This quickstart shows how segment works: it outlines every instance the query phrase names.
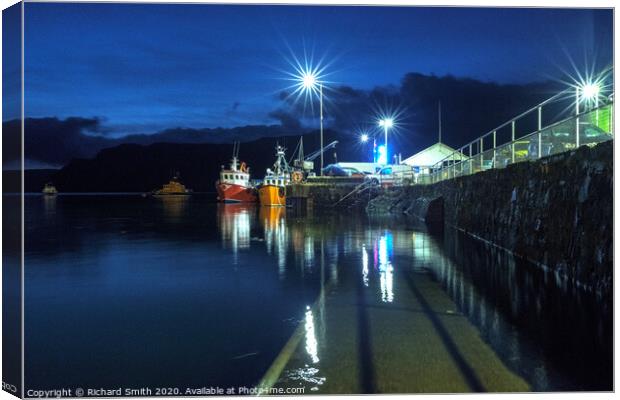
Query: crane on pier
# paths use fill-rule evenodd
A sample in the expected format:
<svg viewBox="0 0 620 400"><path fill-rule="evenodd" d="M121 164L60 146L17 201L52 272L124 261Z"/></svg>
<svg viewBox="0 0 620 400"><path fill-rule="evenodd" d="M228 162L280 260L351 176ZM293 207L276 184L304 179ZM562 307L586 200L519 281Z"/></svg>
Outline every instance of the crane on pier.
<svg viewBox="0 0 620 400"><path fill-rule="evenodd" d="M321 153L321 149L319 149L304 158L304 161L312 161L318 157ZM323 147L322 151L324 152L331 149L337 147L335 146L339 143L337 140L330 143Z"/></svg>
<svg viewBox="0 0 620 400"><path fill-rule="evenodd" d="M313 152L308 155L304 156L303 143L303 137L302 137L294 153L293 154L293 158L297 153L297 158L293 162L292 166L304 175L309 174L314 168L314 160L321 155L321 153L336 147L339 142L337 140L333 141L322 148L317 150Z"/></svg>

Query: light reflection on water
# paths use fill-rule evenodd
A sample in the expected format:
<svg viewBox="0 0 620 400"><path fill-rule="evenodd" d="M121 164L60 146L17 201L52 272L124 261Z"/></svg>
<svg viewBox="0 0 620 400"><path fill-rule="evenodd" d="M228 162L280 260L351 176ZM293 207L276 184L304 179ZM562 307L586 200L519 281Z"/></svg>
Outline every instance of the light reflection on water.
<svg viewBox="0 0 620 400"><path fill-rule="evenodd" d="M319 362L318 351L318 345L315 332L315 327L313 313L310 307L308 305L305 315L305 336L306 350L312 361L315 364Z"/></svg>
<svg viewBox="0 0 620 400"><path fill-rule="evenodd" d="M158 196L154 198L163 204L164 214L170 222L181 222L186 208L189 200L189 196L181 195L167 195L163 196Z"/></svg>
<svg viewBox="0 0 620 400"><path fill-rule="evenodd" d="M275 254L277 257L280 275L282 276L286 268L287 246L288 237L287 236L287 227L285 223L285 209L281 207L259 207L259 218L264 229L264 238L268 254Z"/></svg>
<svg viewBox="0 0 620 400"><path fill-rule="evenodd" d="M386 232L378 241L378 255L379 263L378 268L380 273L381 301L390 303L394 301L393 280L393 267L388 255L392 255L393 247L392 234Z"/></svg>
<svg viewBox="0 0 620 400"><path fill-rule="evenodd" d="M294 215L285 209L240 205L217 205L189 197L149 199L118 197L97 198L33 197L26 200L28 318L27 377L40 387L61 384L68 386L115 386L132 382L178 385L251 385L257 382L295 329L287 320L299 320L303 328L307 367L288 372L289 376L321 386L329 378L321 371L322 350L331 339L326 328L325 286L343 291L353 290L355 281L390 307L399 300L399 275L411 271L430 274L476 327L506 365L528 380L535 390L606 388L610 383L610 360L599 357L611 348L609 314L596 316L597 305L585 294L572 294L548 276L452 231L435 237L413 222L368 220L362 215ZM100 360L101 375L91 377L92 359ZM580 342L580 336L594 338L591 344ZM576 333L568 339L565 334L567 328Z"/></svg>
<svg viewBox="0 0 620 400"><path fill-rule="evenodd" d="M251 232L251 222L254 218L255 208L240 204L221 204L218 206L219 224L222 242L224 248L231 248L233 252L233 258L235 265L239 259L237 259L238 251L250 248Z"/></svg>
<svg viewBox="0 0 620 400"><path fill-rule="evenodd" d="M368 287L369 283L369 278L368 273L369 275L368 262L368 254L365 245L362 245L362 277L364 286Z"/></svg>

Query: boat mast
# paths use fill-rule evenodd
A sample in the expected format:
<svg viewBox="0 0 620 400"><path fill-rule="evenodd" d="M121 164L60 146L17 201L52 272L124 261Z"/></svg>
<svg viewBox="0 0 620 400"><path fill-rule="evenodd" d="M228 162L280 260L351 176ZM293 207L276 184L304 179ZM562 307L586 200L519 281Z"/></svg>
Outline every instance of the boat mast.
<svg viewBox="0 0 620 400"><path fill-rule="evenodd" d="M285 158L285 151L284 147L283 147L278 144L276 147L276 153L277 157L276 161L274 165L274 172L276 175L280 175L289 172L289 169L288 164Z"/></svg>
<svg viewBox="0 0 620 400"><path fill-rule="evenodd" d="M237 171L238 167L238 156L240 144L239 142L235 141L233 144L233 155L231 163L231 170L236 171Z"/></svg>

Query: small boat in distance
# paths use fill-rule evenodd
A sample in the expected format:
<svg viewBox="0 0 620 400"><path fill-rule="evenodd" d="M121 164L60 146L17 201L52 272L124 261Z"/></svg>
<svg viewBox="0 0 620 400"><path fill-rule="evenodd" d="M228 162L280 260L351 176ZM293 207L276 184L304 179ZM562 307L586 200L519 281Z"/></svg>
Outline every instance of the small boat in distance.
<svg viewBox="0 0 620 400"><path fill-rule="evenodd" d="M177 174L166 184L164 184L162 188L154 191L151 194L155 196L170 195L189 195L192 193L192 189L187 189L179 180Z"/></svg>
<svg viewBox="0 0 620 400"><path fill-rule="evenodd" d="M256 189L250 180L250 170L244 162L239 163L238 155L239 149L239 143L235 142L233 149L233 156L228 170L223 167L220 173L220 179L216 181L217 199L221 202L257 202L257 197Z"/></svg>
<svg viewBox="0 0 620 400"><path fill-rule="evenodd" d="M290 168L285 158L285 149L281 146L277 145L276 148L276 161L273 166L273 169L268 169L265 177L263 181L258 187L258 189L260 204L264 206L286 206L286 187L290 182L291 177L290 172Z"/></svg>
<svg viewBox="0 0 620 400"><path fill-rule="evenodd" d="M56 195L58 192L55 186L51 183L46 183L42 191L43 195L47 195L49 196Z"/></svg>

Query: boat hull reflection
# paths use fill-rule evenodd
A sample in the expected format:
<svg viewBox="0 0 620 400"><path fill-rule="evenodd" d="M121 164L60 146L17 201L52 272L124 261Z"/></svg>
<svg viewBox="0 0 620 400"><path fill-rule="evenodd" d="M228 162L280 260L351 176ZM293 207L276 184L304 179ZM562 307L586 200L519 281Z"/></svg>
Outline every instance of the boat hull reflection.
<svg viewBox="0 0 620 400"><path fill-rule="evenodd" d="M286 200L285 189L283 186L267 185L261 185L258 190L260 203L263 206L274 207L281 207L286 206Z"/></svg>
<svg viewBox="0 0 620 400"><path fill-rule="evenodd" d="M218 205L218 222L220 229L222 241L224 248L231 248L236 251L250 248L252 226L256 216L256 206L252 204L236 203L222 203Z"/></svg>

